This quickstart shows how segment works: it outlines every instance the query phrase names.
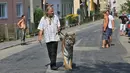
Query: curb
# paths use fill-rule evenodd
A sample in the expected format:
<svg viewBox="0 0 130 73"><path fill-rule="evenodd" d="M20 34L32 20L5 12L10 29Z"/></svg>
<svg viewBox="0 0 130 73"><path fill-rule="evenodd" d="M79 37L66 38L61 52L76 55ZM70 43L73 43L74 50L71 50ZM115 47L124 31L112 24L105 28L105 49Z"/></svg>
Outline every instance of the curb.
<svg viewBox="0 0 130 73"><path fill-rule="evenodd" d="M0 49L0 51L3 50L13 47L20 45L20 43L16 44L15 44L4 48ZM26 43L33 42L37 40L29 40L31 41L27 41Z"/></svg>

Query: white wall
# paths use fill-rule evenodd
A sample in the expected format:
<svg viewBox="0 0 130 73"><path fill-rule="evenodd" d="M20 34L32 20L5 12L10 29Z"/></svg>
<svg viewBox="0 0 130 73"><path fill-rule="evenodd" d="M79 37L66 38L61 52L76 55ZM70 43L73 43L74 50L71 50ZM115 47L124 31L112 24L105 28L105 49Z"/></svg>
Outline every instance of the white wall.
<svg viewBox="0 0 130 73"><path fill-rule="evenodd" d="M74 6L73 4L74 8L74 14L77 14L77 9L81 8L80 7L80 0L74 0L74 4L73 2Z"/></svg>

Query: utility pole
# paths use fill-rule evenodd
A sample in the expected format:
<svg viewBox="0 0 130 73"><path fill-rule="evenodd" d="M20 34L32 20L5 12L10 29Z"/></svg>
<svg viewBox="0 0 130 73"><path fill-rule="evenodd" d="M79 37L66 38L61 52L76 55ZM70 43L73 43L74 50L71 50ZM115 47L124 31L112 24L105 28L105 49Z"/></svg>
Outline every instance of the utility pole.
<svg viewBox="0 0 130 73"><path fill-rule="evenodd" d="M88 15L90 18L90 0L86 0L88 1Z"/></svg>
<svg viewBox="0 0 130 73"><path fill-rule="evenodd" d="M33 4L33 0L30 0L30 22L32 27L32 31L34 31L34 15Z"/></svg>

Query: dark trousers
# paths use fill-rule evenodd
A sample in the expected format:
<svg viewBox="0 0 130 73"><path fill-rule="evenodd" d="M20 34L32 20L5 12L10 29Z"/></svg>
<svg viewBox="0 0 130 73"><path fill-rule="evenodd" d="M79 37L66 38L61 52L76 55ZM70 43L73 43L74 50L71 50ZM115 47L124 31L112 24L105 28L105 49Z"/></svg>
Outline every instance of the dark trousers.
<svg viewBox="0 0 130 73"><path fill-rule="evenodd" d="M50 64L51 68L52 66L56 66L56 62L57 54L58 42L48 42L50 43L46 43L49 57L51 62Z"/></svg>

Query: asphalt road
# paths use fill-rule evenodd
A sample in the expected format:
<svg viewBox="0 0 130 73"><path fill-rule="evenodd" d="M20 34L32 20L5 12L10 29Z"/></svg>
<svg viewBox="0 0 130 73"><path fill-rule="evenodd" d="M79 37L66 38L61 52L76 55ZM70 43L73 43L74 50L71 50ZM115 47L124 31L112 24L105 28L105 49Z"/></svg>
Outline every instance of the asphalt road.
<svg viewBox="0 0 130 73"><path fill-rule="evenodd" d="M113 44L110 48L104 49L101 48L101 39L102 35L101 28L102 28L101 24L97 23L84 27L85 28L81 30L81 29L72 30L74 31L78 31L76 33L76 43L74 47L74 57L73 61L74 65L74 69L71 71L64 71L62 68L63 59L61 53L61 43L59 43L58 57L57 64L60 66L59 71L54 72L49 70L48 68L49 60L46 48L46 44L44 42L42 46L36 41L37 42L32 42L27 45L23 46L18 46L7 49L0 51L0 73L47 73L51 72L56 73L94 73L128 73L130 72L129 67L130 69L130 65L126 62L123 59L122 55L125 55L127 52L125 48L120 44L118 37L119 37L118 32L118 24L116 24L116 29L113 34L113 40L112 44ZM99 25L94 25L97 24ZM61 71L60 69L61 67Z"/></svg>

